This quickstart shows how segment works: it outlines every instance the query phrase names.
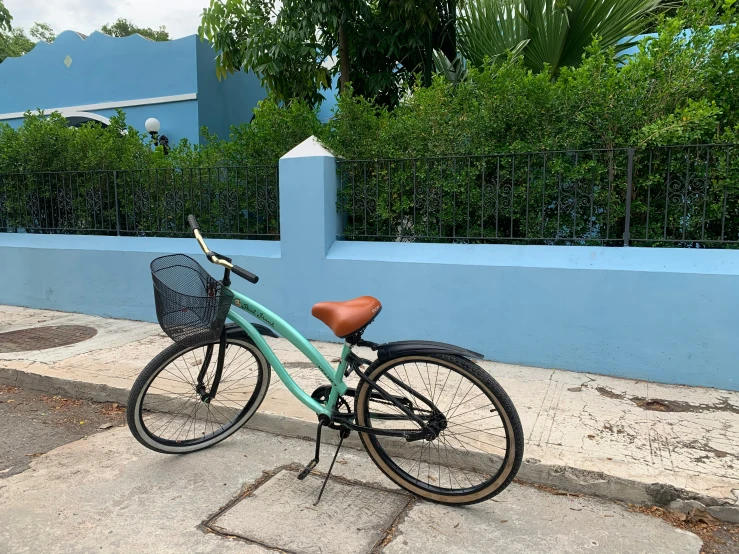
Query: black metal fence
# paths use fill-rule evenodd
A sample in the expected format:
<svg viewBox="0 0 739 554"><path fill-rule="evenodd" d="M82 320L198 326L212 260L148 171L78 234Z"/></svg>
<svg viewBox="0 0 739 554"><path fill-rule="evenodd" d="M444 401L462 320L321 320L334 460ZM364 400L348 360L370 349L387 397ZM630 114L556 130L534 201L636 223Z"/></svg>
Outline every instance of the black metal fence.
<svg viewBox="0 0 739 554"><path fill-rule="evenodd" d="M523 243L577 245L715 247L739 247L739 145L714 144L652 148L545 152L435 158L342 161L338 164L341 183L339 206L344 215L343 239L354 240L480 243Z"/></svg>
<svg viewBox="0 0 739 554"><path fill-rule="evenodd" d="M279 239L279 198L278 171L276 166L271 166L64 172L0 174L0 232L8 232L156 236L189 236L190 231L185 218L190 213L196 214L204 232L211 236L272 239Z"/></svg>

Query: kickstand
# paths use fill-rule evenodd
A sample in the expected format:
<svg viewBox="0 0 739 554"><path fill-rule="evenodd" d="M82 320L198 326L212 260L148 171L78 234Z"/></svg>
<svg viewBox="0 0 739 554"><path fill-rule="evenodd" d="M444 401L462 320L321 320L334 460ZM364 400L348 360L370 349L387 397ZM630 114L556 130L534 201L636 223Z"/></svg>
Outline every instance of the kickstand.
<svg viewBox="0 0 739 554"><path fill-rule="evenodd" d="M319 422L317 429L316 440L315 453L314 457L305 467L298 476L298 480L304 480L317 465L319 463L320 453L321 437L321 433L323 425L323 422Z"/></svg>
<svg viewBox="0 0 739 554"><path fill-rule="evenodd" d="M325 488L337 458L338 454L344 439L343 432L339 442L339 443L327 473L314 506L317 506L320 501Z"/></svg>

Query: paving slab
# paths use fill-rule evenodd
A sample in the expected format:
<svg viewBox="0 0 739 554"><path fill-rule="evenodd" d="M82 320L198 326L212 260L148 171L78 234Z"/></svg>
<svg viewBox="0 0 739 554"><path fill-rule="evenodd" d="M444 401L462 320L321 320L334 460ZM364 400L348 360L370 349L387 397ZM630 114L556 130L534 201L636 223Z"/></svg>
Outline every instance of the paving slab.
<svg viewBox="0 0 739 554"><path fill-rule="evenodd" d="M636 514L617 509L606 502L598 502L591 499L568 499L553 497L543 504L538 490L523 487L515 489L515 502L510 495L497 502L489 502L467 509L451 508L419 502L398 527L396 535L384 551L389 554L409 554L417 552L442 552L448 554L485 554L504 551L510 554L525 554L536 552L555 554L589 553L672 554L693 552L697 545L689 532L661 527L647 530L642 528L643 521ZM505 550L499 548L505 544Z"/></svg>
<svg viewBox="0 0 739 554"><path fill-rule="evenodd" d="M284 469L208 523L207 527L226 535L231 535L278 550L309 553L332 554L362 554L371 551L380 545L387 535L387 531L413 500L409 495L360 483L331 478L324 491L325 501L315 506L316 492L325 479L319 475L308 475L304 481L297 480L298 472ZM349 542L339 539L344 529L353 537ZM279 522L279 525L265 525L266 521Z"/></svg>
<svg viewBox="0 0 739 554"><path fill-rule="evenodd" d="M210 450L179 456L153 453L139 445L124 426L65 445L33 460L30 470L0 481L0 553L9 554L36 552L65 554L103 552L178 553L267 553L274 544L289 552L460 552L473 553L505 552L548 553L583 552L592 548L604 553L699 554L702 542L694 535L671 527L659 519L629 512L624 506L603 500L556 495L514 484L492 501L471 506L451 508L410 499L385 478L362 451L342 450L332 479L317 510L310 508L322 481L316 476L298 482L283 464L307 461L313 454L313 443L244 429ZM228 530L221 533L207 529L213 520ZM322 459L330 460L331 447L322 449ZM331 542L342 547L332 551Z"/></svg>
<svg viewBox="0 0 739 554"><path fill-rule="evenodd" d="M483 361L479 364L503 385L519 411L526 437L525 461L519 474L522 480L637 503L668 505L675 500L697 500L709 506L720 506L722 516L739 520L739 499L732 491L739 490L739 392L695 387L673 386L596 375ZM0 331L63 324L85 325L99 330L93 338L71 346L32 352L0 353L0 382L102 401L125 402L128 390L143 367L171 342L155 324L23 308L0 306ZM249 424L255 428L300 437L313 437L316 416L296 400L275 377L260 412ZM309 391L325 383L322 374L286 339L266 339L298 383ZM332 362L338 361L341 344L313 342L317 349ZM360 348L359 355L372 359L373 352Z"/></svg>

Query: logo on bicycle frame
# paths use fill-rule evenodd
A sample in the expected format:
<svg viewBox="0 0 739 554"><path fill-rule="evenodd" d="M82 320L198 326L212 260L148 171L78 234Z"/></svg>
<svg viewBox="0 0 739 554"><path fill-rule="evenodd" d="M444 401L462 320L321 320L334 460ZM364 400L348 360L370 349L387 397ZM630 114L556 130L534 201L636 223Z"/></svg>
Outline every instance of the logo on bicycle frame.
<svg viewBox="0 0 739 554"><path fill-rule="evenodd" d="M260 312L253 309L246 304L241 302L237 297L233 302L234 305L245 310L249 313L261 320L267 322L270 326L274 326L274 322L266 318L263 312Z"/></svg>

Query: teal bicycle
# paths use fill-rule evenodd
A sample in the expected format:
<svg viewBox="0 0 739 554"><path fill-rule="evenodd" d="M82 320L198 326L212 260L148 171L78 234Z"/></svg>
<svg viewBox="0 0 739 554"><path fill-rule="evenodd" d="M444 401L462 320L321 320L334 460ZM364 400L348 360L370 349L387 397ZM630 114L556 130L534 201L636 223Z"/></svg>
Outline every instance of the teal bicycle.
<svg viewBox="0 0 739 554"><path fill-rule="evenodd" d="M224 268L223 279L216 280L192 258L180 254L157 258L151 265L158 320L162 328L175 342L147 365L131 389L126 419L133 436L143 445L157 452L183 454L208 448L232 435L254 415L267 394L272 368L291 393L318 416L315 456L297 477L303 480L318 464L322 428L337 430L341 439L325 478L330 474L343 440L353 431L357 432L368 455L382 472L400 487L430 501L460 505L484 501L503 491L514 478L522 461L524 440L520 419L508 395L489 374L472 361L483 356L463 348L437 342L407 341L378 344L365 340L362 335L383 308L377 299L366 296L343 302L325 302L314 305L312 313L345 342L338 366L334 368L308 340L275 313L230 287L232 273L254 284L259 278L206 246L194 215L187 217L195 237L209 261ZM308 394L291 377L264 338L283 336L300 350L326 377L329 383ZM372 362L353 353L353 347L368 347L378 355ZM267 325L249 322L243 311Z"/></svg>

